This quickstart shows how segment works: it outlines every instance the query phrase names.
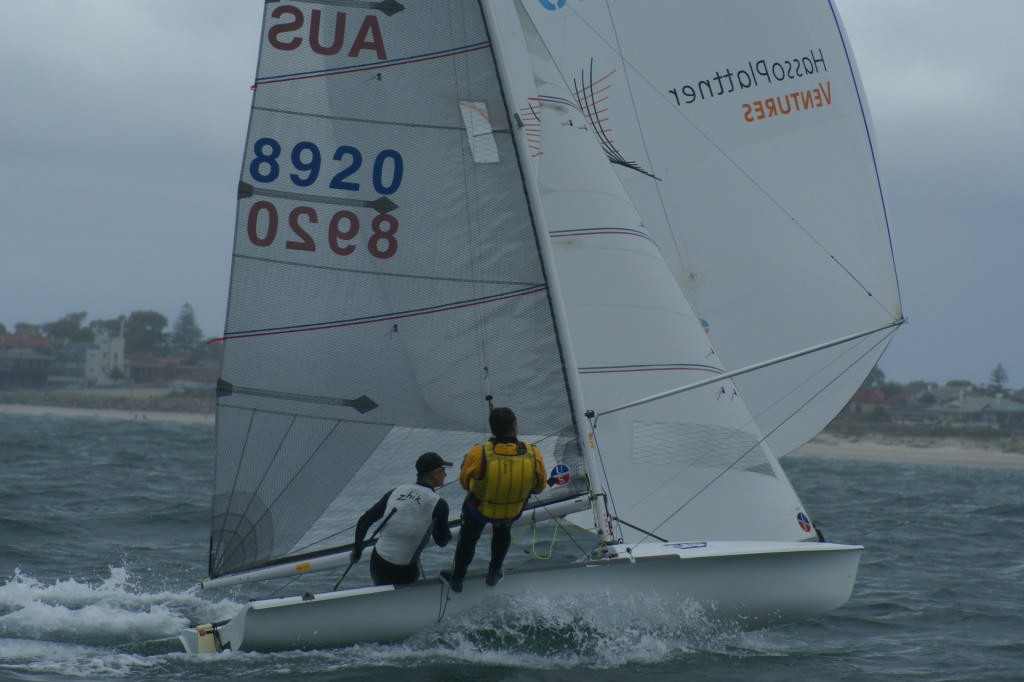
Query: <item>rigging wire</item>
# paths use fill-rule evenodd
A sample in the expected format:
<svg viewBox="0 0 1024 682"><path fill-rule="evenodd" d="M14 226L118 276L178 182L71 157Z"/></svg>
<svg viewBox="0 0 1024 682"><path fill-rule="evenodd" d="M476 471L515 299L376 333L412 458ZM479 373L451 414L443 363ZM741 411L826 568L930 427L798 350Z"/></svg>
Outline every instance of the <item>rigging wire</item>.
<svg viewBox="0 0 1024 682"><path fill-rule="evenodd" d="M600 465L606 499L611 509L611 520L618 523L619 515L615 503L611 488L610 480L608 476L599 439L597 435L597 423L595 414L592 410L588 410L585 416L587 417L594 442L594 448L597 454L597 460ZM598 519L598 532L603 525L602 520ZM620 526L618 536L622 537L623 534Z"/></svg>
<svg viewBox="0 0 1024 682"><path fill-rule="evenodd" d="M645 541L649 537L653 537L653 531L656 531L679 513L695 499L719 480L749 454L764 443L772 434L784 425L830 386L841 378L846 372L888 339L895 332L895 328L871 345L862 353L849 363L843 371L839 373L804 401L791 415L765 434L743 453L686 500L648 533L635 544L639 544Z"/></svg>
<svg viewBox="0 0 1024 682"><path fill-rule="evenodd" d="M883 338L887 338L900 326L906 322L906 318L899 318L880 327L853 334L765 361L759 362L742 368L721 373L716 376L632 401L600 412L598 416L610 414L641 405L657 401L675 395L778 364L866 337L881 332L889 330Z"/></svg>

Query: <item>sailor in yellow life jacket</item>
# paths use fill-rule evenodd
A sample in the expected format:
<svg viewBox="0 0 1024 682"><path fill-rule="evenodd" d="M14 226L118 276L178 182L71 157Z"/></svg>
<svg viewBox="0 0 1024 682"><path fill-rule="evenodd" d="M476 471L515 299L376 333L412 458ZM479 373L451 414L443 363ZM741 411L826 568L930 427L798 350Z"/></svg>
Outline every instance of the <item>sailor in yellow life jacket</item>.
<svg viewBox="0 0 1024 682"><path fill-rule="evenodd" d="M452 571L442 571L442 576L456 593L461 591L462 583L475 552L476 544L486 524L492 524L491 558L485 582L494 587L501 579L503 562L511 543L511 525L519 517L530 494L540 493L546 486L546 469L540 452L534 445L518 440L516 415L507 406L492 409L489 419L493 436L487 442L475 444L465 456L460 472L460 483L468 492L462 508L462 523Z"/></svg>

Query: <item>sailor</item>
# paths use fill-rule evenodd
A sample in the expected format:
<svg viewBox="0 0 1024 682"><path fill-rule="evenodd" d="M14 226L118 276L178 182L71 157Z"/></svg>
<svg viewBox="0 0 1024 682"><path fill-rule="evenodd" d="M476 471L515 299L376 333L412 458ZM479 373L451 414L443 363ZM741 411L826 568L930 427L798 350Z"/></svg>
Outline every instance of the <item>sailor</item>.
<svg viewBox="0 0 1024 682"><path fill-rule="evenodd" d="M453 465L434 452L426 452L416 460L417 483L399 486L387 493L362 515L357 523L351 559L353 565L361 556L365 537L370 526L381 518L385 519L373 534L379 536L371 555L370 566L371 577L375 585L390 584L400 585L414 582L419 576L418 557L430 538L439 546L445 546L452 537L448 523L449 505L435 490L443 485L446 474L445 468Z"/></svg>
<svg viewBox="0 0 1024 682"><path fill-rule="evenodd" d="M517 439L518 429L516 415L509 407L497 407L490 412L489 419L492 437L484 443L476 443L465 456L460 472L460 483L468 492L462 508L462 525L455 553L453 570L441 572L442 578L447 581L454 592L461 592L463 580L474 555L476 544L486 524L492 524L492 536L490 562L485 581L488 586L495 586L503 576L502 564L511 543L511 525L520 516L530 494L540 493L546 486L545 466L540 452L534 445Z"/></svg>

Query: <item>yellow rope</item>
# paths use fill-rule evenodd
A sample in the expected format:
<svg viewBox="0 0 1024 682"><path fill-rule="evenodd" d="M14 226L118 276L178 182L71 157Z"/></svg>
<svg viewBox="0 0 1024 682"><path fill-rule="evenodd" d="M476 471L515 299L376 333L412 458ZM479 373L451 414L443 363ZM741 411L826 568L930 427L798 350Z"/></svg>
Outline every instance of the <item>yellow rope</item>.
<svg viewBox="0 0 1024 682"><path fill-rule="evenodd" d="M560 525L557 521L553 525L553 530L547 553L547 555L542 555L537 552L537 524L531 524L532 528L532 532L531 547L534 558L541 560L548 560L552 558L554 545L557 537L557 533Z"/></svg>

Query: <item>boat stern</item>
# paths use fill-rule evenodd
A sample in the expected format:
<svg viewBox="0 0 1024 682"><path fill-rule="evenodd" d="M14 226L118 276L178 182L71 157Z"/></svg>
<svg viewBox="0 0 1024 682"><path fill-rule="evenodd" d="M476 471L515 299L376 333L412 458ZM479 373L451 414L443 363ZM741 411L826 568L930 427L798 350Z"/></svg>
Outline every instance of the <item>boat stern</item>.
<svg viewBox="0 0 1024 682"><path fill-rule="evenodd" d="M245 626L245 620L251 606L247 605L232 619L192 626L185 629L177 637L188 654L198 654L219 653L225 650L237 650L240 646Z"/></svg>
<svg viewBox="0 0 1024 682"><path fill-rule="evenodd" d="M220 639L216 627L211 623L187 628L180 633L178 638L184 647L186 653L191 654L217 653L221 651Z"/></svg>

